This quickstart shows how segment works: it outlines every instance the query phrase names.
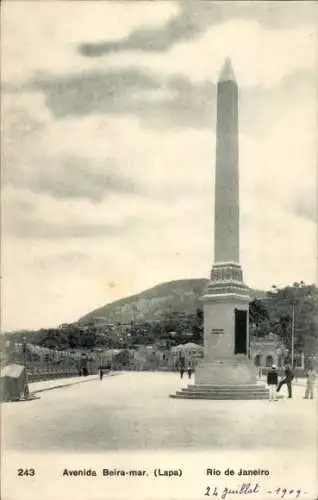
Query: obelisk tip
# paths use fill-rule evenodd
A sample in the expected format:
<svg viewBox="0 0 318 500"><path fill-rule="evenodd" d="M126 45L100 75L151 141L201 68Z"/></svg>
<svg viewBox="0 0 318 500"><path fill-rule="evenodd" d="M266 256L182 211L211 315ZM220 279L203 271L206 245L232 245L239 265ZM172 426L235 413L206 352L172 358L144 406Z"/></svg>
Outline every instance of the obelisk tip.
<svg viewBox="0 0 318 500"><path fill-rule="evenodd" d="M230 58L226 58L225 62L222 69L219 79L219 82L231 81L235 81L235 77L232 65Z"/></svg>

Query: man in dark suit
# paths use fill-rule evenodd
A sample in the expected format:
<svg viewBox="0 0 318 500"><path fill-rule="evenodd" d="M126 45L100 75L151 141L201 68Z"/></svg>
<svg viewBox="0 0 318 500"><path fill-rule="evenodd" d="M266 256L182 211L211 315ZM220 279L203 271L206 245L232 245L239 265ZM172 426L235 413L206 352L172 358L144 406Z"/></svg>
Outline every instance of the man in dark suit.
<svg viewBox="0 0 318 500"><path fill-rule="evenodd" d="M294 377L294 375L289 365L286 365L285 368L285 376L279 383L277 387L277 393L279 392L282 386L282 385L286 384L288 389L288 398L292 398L292 381Z"/></svg>

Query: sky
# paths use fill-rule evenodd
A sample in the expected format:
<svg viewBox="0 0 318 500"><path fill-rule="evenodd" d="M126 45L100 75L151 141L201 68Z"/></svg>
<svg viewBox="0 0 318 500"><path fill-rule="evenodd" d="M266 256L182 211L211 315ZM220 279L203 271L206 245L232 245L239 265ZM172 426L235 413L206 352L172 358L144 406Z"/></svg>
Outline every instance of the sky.
<svg viewBox="0 0 318 500"><path fill-rule="evenodd" d="M251 287L267 289L273 285L282 286L301 280L311 284L317 281L317 46L317 6L312 2L246 2L178 1L24 2L15 0L2 5L2 330L47 327L73 321L101 305L173 279L209 277L213 261L213 235L216 102L216 85L225 58L230 56L239 87L240 201L241 262L245 281Z"/></svg>

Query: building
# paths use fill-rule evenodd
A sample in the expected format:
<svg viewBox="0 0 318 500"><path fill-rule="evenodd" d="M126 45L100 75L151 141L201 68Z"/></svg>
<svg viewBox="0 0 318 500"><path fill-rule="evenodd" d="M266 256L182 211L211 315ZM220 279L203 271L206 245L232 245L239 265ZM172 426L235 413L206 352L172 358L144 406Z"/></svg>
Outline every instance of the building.
<svg viewBox="0 0 318 500"><path fill-rule="evenodd" d="M175 367L178 358L183 357L186 363L191 360L194 364L194 366L197 366L198 362L202 359L204 354L204 350L203 346L197 344L191 343L187 343L185 344L181 344L177 346L171 348L169 360L169 364L173 367Z"/></svg>
<svg viewBox="0 0 318 500"><path fill-rule="evenodd" d="M289 351L278 336L273 333L270 333L266 336L262 337L250 336L250 358L256 367L265 368L269 368L274 364L278 367L283 367L287 356L289 355ZM298 368L304 368L304 353L298 354L298 353L294 355L294 365Z"/></svg>

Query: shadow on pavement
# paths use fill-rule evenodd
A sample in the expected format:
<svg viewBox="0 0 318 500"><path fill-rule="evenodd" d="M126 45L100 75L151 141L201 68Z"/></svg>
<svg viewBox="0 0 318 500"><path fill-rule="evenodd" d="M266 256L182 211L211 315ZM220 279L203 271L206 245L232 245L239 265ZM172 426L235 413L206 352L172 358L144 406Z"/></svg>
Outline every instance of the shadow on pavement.
<svg viewBox="0 0 318 500"><path fill-rule="evenodd" d="M18 400L15 400L1 401L1 404L16 403L23 403L31 401L40 399L40 396L35 395L31 394L30 395L28 398L22 398Z"/></svg>

